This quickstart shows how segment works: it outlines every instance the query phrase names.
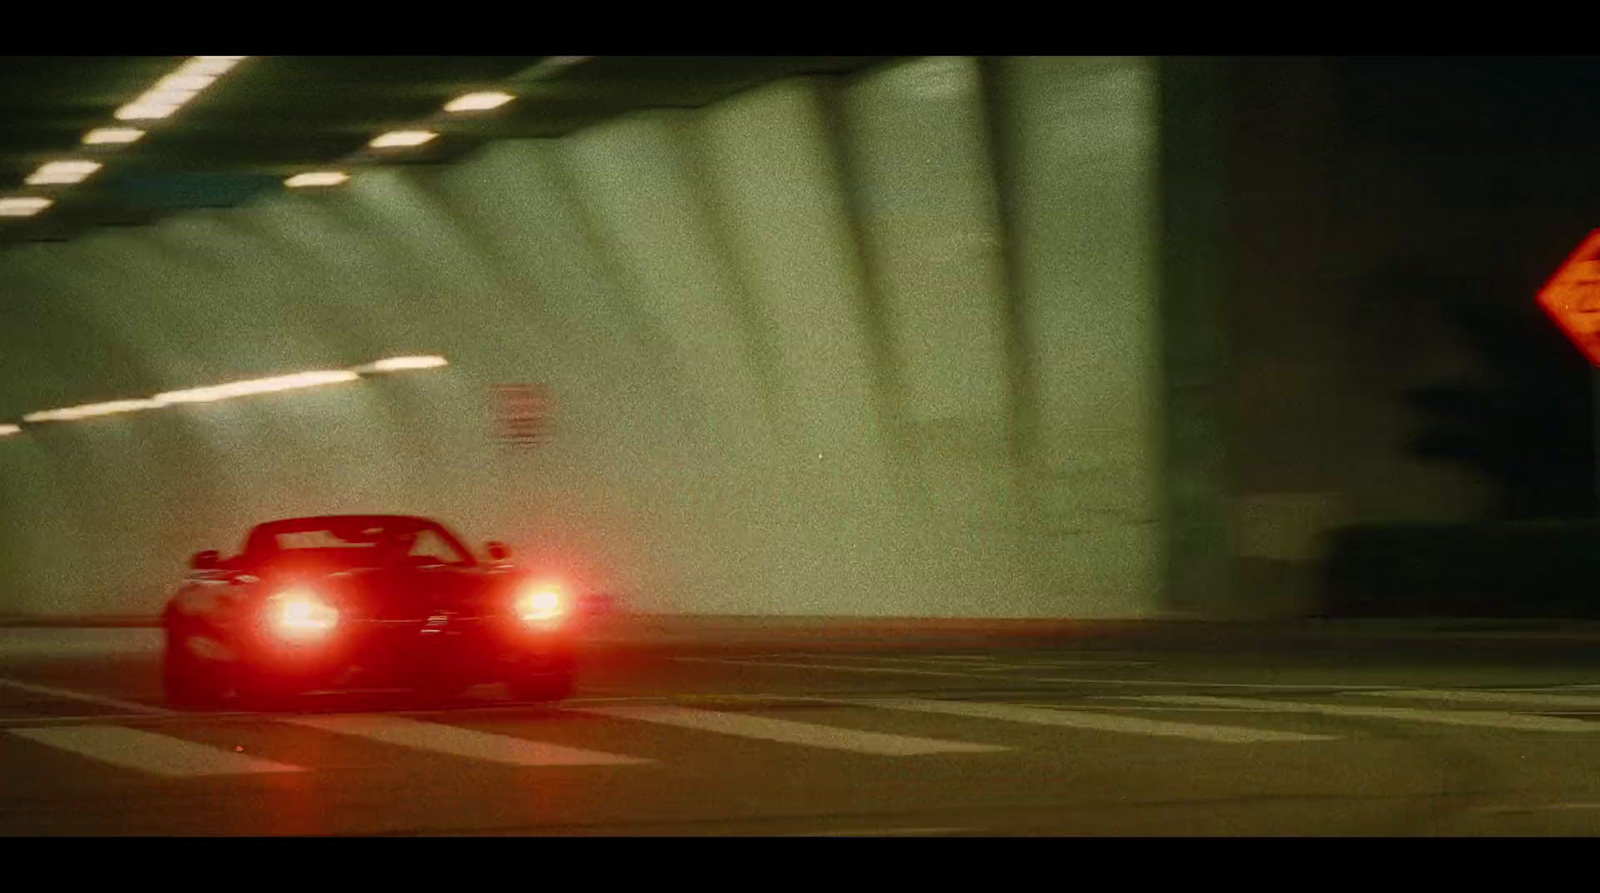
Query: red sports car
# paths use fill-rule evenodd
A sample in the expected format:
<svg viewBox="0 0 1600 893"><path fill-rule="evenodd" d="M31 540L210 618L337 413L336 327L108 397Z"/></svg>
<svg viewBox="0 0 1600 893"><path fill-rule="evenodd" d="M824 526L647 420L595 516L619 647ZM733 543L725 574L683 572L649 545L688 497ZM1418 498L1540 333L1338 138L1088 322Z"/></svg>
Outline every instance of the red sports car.
<svg viewBox="0 0 1600 893"><path fill-rule="evenodd" d="M212 550L194 555L191 576L168 604L162 620L166 636L164 679L168 702L184 706L218 705L232 693L248 706L278 704L314 690L400 687L418 691L434 700L447 698L478 682L504 682L517 699L551 701L569 697L573 687L576 640L574 595L557 582L513 570L505 545L489 543L489 562L480 561L454 534L437 521L413 516L345 515L278 520L253 528L240 555L224 559Z"/></svg>

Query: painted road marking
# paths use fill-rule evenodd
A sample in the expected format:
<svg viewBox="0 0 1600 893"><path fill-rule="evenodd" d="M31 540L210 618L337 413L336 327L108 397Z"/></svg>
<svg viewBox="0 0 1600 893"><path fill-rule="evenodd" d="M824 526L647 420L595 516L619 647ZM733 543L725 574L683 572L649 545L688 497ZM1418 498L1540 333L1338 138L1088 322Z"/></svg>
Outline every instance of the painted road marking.
<svg viewBox="0 0 1600 893"><path fill-rule="evenodd" d="M954 753L1003 752L1005 747L863 731L741 714L677 707L635 707L585 708L577 711L615 719L647 722L739 737L883 756L909 756Z"/></svg>
<svg viewBox="0 0 1600 893"><path fill-rule="evenodd" d="M1196 688L1230 688L1275 691L1332 692L1393 689L1404 687L1391 684L1385 685L1260 683L1241 683L1177 680L1129 679L1083 677L1030 676L1000 677L1007 682L1028 682L1066 684ZM998 679L993 673L973 670L965 671L948 670L944 671L798 663L788 663L720 658L674 657L674 661L684 662L715 663L746 666L928 676L953 677L990 681Z"/></svg>
<svg viewBox="0 0 1600 893"><path fill-rule="evenodd" d="M171 714L175 712L164 708L66 689L0 678L0 686L9 687L36 694L94 704L130 712L157 715Z"/></svg>
<svg viewBox="0 0 1600 893"><path fill-rule="evenodd" d="M1297 742L1335 740L1335 736L1305 734L1274 730L1159 721L1135 717L1093 713L1016 704L912 699L874 699L856 702L886 709L948 715L1047 726L1063 727L1120 733L1182 738L1221 743Z"/></svg>
<svg viewBox="0 0 1600 893"><path fill-rule="evenodd" d="M682 662L717 663L746 666L868 673L946 677L973 678L983 678L983 674L955 671L923 670L903 668L869 667L850 665L822 664L707 658L678 657L673 659Z"/></svg>
<svg viewBox="0 0 1600 893"><path fill-rule="evenodd" d="M740 659L678 657L672 659L680 662L717 663L744 666L898 675L965 678L970 679L993 679L997 670L1037 670L1041 665L963 664L969 669L959 670L954 668L941 670L838 664L806 663ZM1120 666L1151 665L1137 662L1112 662L1090 661L1076 665L1080 668L1090 666ZM1016 681L1037 681L1041 682L1074 681L1031 677L1010 677ZM881 658L876 660L913 660ZM1116 681L1112 680L1086 680L1091 681Z"/></svg>
<svg viewBox="0 0 1600 893"><path fill-rule="evenodd" d="M976 671L988 673L998 670L1030 670L1066 667L1076 668L1097 666L1120 667L1153 666L1155 662L1143 661L1111 660L1042 661L1032 661L1025 663L1010 663L991 660L954 662L947 659L931 658L906 658L863 656L834 656L834 659L843 659L889 663L903 663L942 666L953 669L960 666L966 666Z"/></svg>
<svg viewBox="0 0 1600 893"><path fill-rule="evenodd" d="M1316 684L1270 683L1238 683L1184 680L1116 679L1081 677L1030 677L1017 681L1025 681L1096 685L1117 685L1155 687L1230 688L1289 691L1321 691L1332 692L1394 689L1404 687L1393 685Z"/></svg>
<svg viewBox="0 0 1600 893"><path fill-rule="evenodd" d="M301 767L273 762L161 734L111 725L14 729L9 734L115 766L170 777L186 777L293 772L306 771Z"/></svg>
<svg viewBox="0 0 1600 893"><path fill-rule="evenodd" d="M1136 697L1140 700L1156 703L1199 706L1235 706L1267 712L1320 714L1330 716L1396 720L1529 731L1594 733L1600 731L1600 724L1571 719L1486 711L1444 711L1399 707L1366 707L1350 705L1289 702L1272 700L1197 696L1176 696L1148 695Z"/></svg>
<svg viewBox="0 0 1600 893"><path fill-rule="evenodd" d="M369 714L286 717L279 721L319 730L418 750L523 767L609 765L637 765L654 761L575 748L437 723Z"/></svg>
<svg viewBox="0 0 1600 893"><path fill-rule="evenodd" d="M1514 692L1510 691L1438 690L1399 690L1359 692L1364 696L1387 697L1418 700L1452 701L1464 703L1519 704L1534 706L1572 707L1579 708L1600 708L1600 696L1589 696L1552 693L1541 691Z"/></svg>

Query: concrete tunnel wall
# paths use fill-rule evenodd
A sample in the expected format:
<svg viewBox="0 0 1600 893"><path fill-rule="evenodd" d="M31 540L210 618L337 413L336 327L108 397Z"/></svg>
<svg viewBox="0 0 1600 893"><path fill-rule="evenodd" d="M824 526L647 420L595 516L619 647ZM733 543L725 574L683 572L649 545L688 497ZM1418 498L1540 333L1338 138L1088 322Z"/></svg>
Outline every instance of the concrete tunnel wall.
<svg viewBox="0 0 1600 893"><path fill-rule="evenodd" d="M639 611L747 614L1142 617L1162 610L1160 338L1157 328L1157 65L1142 59L1010 59L987 71L973 59L920 59L842 82L794 80L739 95L706 110L638 114L558 140L496 142L456 166L363 169L344 190L277 195L237 209L188 213L146 229L101 232L74 243L28 247L0 257L0 370L11 400L36 410L419 353L445 354L451 366L307 390L42 426L0 441L0 614L146 613L156 610L195 549L235 549L252 522L308 512L399 511L439 515L474 543L505 537L523 554L551 555ZM537 449L507 450L494 442L492 384L546 382L557 396L554 440Z"/></svg>

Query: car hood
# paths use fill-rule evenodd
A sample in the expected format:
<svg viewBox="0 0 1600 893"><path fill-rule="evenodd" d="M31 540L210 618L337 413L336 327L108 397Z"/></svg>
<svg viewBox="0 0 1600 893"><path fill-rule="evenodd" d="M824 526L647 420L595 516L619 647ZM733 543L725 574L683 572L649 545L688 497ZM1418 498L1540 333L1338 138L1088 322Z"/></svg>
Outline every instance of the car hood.
<svg viewBox="0 0 1600 893"><path fill-rule="evenodd" d="M505 579L478 569L430 568L376 568L339 570L315 574L300 573L292 575L293 580L315 587L339 603L340 609L356 619L399 621L421 620L440 613L479 616L494 612L498 601L495 594L503 592ZM286 576L281 582L291 582Z"/></svg>

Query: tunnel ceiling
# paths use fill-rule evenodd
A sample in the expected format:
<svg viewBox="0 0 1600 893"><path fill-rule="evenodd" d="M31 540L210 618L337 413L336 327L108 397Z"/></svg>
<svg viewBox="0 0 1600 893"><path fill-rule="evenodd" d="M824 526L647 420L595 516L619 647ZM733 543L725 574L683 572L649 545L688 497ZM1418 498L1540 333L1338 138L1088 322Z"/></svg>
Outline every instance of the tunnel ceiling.
<svg viewBox="0 0 1600 893"><path fill-rule="evenodd" d="M438 164L494 139L556 137L627 112L649 108L701 106L750 87L789 76L848 73L886 60L882 57L716 57L287 56L246 58L167 119L121 123L114 114L183 64L185 57L0 57L0 197L42 196L55 203L32 217L0 217L0 248L33 242L65 240L103 226L139 226L184 209L233 206L265 191L281 189L289 175L333 167L346 170L369 164ZM47 162L87 158L105 165L80 183L29 186L25 180ZM444 103L473 91L504 91L518 98L497 110L446 115ZM424 146L400 150L371 150L366 144L382 132L409 128L431 129L441 135ZM134 126L147 132L133 144L89 146L82 141L90 130Z"/></svg>

